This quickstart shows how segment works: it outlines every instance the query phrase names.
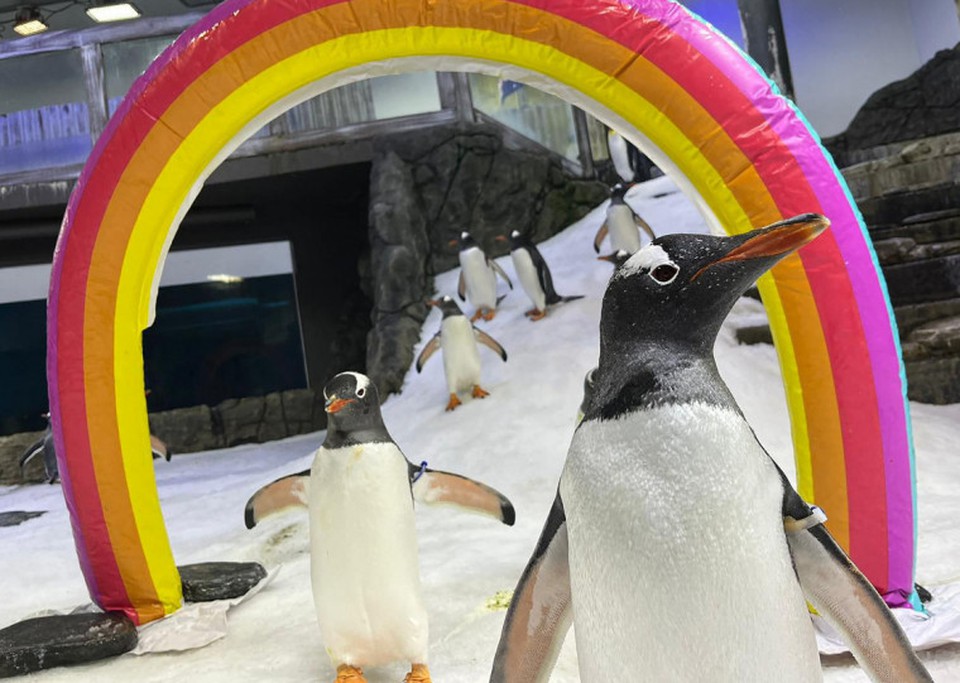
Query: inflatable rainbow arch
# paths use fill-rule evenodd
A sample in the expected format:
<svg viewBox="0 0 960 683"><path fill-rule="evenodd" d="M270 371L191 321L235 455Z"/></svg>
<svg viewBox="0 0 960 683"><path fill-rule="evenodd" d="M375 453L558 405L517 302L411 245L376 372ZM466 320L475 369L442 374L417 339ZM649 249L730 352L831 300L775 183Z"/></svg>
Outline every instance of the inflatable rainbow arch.
<svg viewBox="0 0 960 683"><path fill-rule="evenodd" d="M480 71L533 83L571 101L621 131L671 173L716 225L734 234L804 212L821 212L832 220L832 229L767 275L761 285L781 362L791 416L801 495L825 508L834 534L892 606L912 601L915 536L912 448L900 352L887 294L861 220L843 181L809 125L748 58L710 26L669 0L227 0L170 46L135 83L98 142L71 197L56 252L49 297L48 377L59 464L81 566L93 599L105 610L121 610L142 624L178 609L182 593L161 513L151 461L143 383L141 333L149 324L163 261L180 221L206 178L229 153L270 118L319 92L371 75L426 69Z"/></svg>

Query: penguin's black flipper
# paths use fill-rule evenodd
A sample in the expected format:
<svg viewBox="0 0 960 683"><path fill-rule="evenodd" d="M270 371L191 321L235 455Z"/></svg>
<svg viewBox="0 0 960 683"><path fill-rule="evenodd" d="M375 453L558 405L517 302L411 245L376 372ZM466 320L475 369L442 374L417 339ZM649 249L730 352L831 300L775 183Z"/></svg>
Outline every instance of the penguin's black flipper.
<svg viewBox="0 0 960 683"><path fill-rule="evenodd" d="M440 334L438 331L424 347L418 357L416 363L416 369L417 373L421 372L422 368L429 359L437 350L441 348L440 341Z"/></svg>
<svg viewBox="0 0 960 683"><path fill-rule="evenodd" d="M606 237L608 233L608 228L606 220L600 227L597 232L594 241L593 245L596 253L600 253L600 248L603 241Z"/></svg>
<svg viewBox="0 0 960 683"><path fill-rule="evenodd" d="M571 594L568 559L568 543L564 509L558 492L536 547L518 583L505 619L490 678L490 683L533 683L547 680L554 666L565 636L572 622Z"/></svg>
<svg viewBox="0 0 960 683"><path fill-rule="evenodd" d="M507 360L507 354L503 347L495 340L487 334L478 328L474 327L475 336L477 341L491 349L499 355L505 363Z"/></svg>
<svg viewBox="0 0 960 683"><path fill-rule="evenodd" d="M638 214L634 213L634 221L638 228L644 231L649 237L651 241L657 238L650 225L642 218Z"/></svg>
<svg viewBox="0 0 960 683"><path fill-rule="evenodd" d="M818 508L811 508L794 489L778 466L784 494L782 507L786 537L798 579L807 601L839 632L861 666L873 681L880 683L916 683L933 681L913 650L901 627L881 597L832 537L823 524L826 518Z"/></svg>
<svg viewBox="0 0 960 683"><path fill-rule="evenodd" d="M43 452L45 438L40 438L25 449L19 459L18 464L21 473L31 460Z"/></svg>
<svg viewBox="0 0 960 683"><path fill-rule="evenodd" d="M490 266L508 285L510 290L514 289L513 288L512 282L505 272L497 262L493 260L488 258L487 262Z"/></svg>
<svg viewBox="0 0 960 683"><path fill-rule="evenodd" d="M461 267L458 282L458 287L457 292L459 297L462 301L466 301L466 289L465 276L463 271Z"/></svg>
<svg viewBox="0 0 960 683"><path fill-rule="evenodd" d="M510 500L494 489L474 480L457 474L429 469L425 464L419 467L408 462L412 493L415 501L425 504L436 505L451 505L466 511L492 517L505 525L512 526L515 521L515 510Z"/></svg>
<svg viewBox="0 0 960 683"><path fill-rule="evenodd" d="M246 528L251 529L255 526L264 518L285 509L296 507L306 507L308 503L308 497L310 474L310 468L295 474L280 478L260 488L250 497L245 506L244 517Z"/></svg>

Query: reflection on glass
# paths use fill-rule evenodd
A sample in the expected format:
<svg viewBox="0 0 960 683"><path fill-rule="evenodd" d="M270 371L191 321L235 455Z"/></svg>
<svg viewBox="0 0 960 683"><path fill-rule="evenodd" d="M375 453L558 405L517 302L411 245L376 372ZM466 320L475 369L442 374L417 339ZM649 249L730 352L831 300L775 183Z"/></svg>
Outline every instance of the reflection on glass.
<svg viewBox="0 0 960 683"><path fill-rule="evenodd" d="M571 106L562 100L530 86L481 74L470 73L469 78L474 108L571 160L578 160L579 153Z"/></svg>
<svg viewBox="0 0 960 683"><path fill-rule="evenodd" d="M133 83L147 68L150 64L176 37L174 34L169 36L152 37L105 44L101 46L102 51L106 94L108 102L108 111L112 115Z"/></svg>
<svg viewBox="0 0 960 683"><path fill-rule="evenodd" d="M92 147L81 58L77 49L0 59L0 174L50 167L66 166L83 162Z"/></svg>
<svg viewBox="0 0 960 683"><path fill-rule="evenodd" d="M607 126L598 120L587 114L586 119L590 146L593 160L596 161L603 161L610 158L608 144L607 140L608 130Z"/></svg>

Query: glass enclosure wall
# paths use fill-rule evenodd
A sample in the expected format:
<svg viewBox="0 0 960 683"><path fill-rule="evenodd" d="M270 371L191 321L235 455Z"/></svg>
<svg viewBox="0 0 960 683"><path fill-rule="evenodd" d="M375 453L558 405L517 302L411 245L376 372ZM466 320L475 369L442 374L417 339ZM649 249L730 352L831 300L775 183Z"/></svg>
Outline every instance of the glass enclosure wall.
<svg viewBox="0 0 960 683"><path fill-rule="evenodd" d="M109 115L113 114L132 84L146 69L155 58L175 39L177 35L150 37L111 43L106 43L101 46L104 72L104 81Z"/></svg>
<svg viewBox="0 0 960 683"><path fill-rule="evenodd" d="M470 73L469 78L473 106L479 111L517 131L547 148L573 161L579 160L579 152L572 108L567 102L530 86L481 74Z"/></svg>
<svg viewBox="0 0 960 683"><path fill-rule="evenodd" d="M8 174L54 166L66 166L82 163L92 149L89 116L81 55L78 48L60 51L7 58L0 61L0 174Z"/></svg>

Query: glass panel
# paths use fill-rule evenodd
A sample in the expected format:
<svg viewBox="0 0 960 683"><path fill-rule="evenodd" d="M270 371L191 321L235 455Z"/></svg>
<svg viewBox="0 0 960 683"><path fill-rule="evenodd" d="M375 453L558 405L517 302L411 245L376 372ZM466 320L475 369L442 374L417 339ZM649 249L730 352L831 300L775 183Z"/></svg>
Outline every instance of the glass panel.
<svg viewBox="0 0 960 683"><path fill-rule="evenodd" d="M607 126L587 113L586 116L587 125L592 157L594 161L603 161L610 158L607 137Z"/></svg>
<svg viewBox="0 0 960 683"><path fill-rule="evenodd" d="M374 78L346 85L321 94L289 110L281 118L285 130L290 133L332 129L351 124L437 111L441 109L436 72L416 72Z"/></svg>
<svg viewBox="0 0 960 683"><path fill-rule="evenodd" d="M105 44L101 46L103 61L106 94L108 102L108 111L112 115L133 83L147 68L150 64L176 37L175 35L145 38Z"/></svg>
<svg viewBox="0 0 960 683"><path fill-rule="evenodd" d="M476 109L552 150L574 161L578 160L579 154L571 106L562 100L530 86L481 74L471 73L469 79L473 104Z"/></svg>
<svg viewBox="0 0 960 683"><path fill-rule="evenodd" d="M63 51L0 59L0 174L82 163L92 148L81 57L78 50Z"/></svg>

